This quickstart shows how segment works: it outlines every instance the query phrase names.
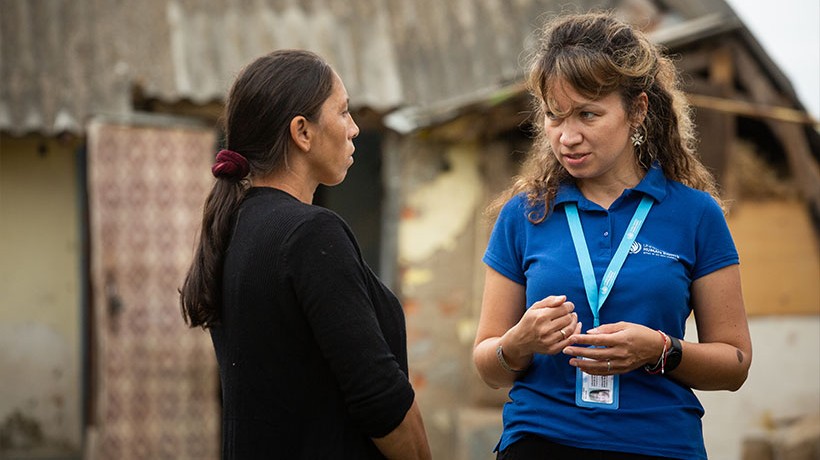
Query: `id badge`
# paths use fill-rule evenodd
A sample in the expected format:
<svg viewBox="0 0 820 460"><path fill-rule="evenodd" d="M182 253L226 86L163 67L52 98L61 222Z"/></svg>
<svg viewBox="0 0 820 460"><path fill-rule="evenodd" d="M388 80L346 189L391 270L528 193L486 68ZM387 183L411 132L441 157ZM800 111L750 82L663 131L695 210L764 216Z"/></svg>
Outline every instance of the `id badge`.
<svg viewBox="0 0 820 460"><path fill-rule="evenodd" d="M597 408L615 410L619 407L619 375L591 375L584 372L579 368L576 368L576 405L582 407Z"/></svg>

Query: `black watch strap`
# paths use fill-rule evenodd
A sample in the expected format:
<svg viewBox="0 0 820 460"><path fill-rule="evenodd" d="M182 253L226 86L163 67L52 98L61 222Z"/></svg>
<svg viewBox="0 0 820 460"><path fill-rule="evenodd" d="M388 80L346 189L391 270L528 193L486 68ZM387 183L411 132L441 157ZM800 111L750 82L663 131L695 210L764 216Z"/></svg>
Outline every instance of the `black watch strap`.
<svg viewBox="0 0 820 460"><path fill-rule="evenodd" d="M671 344L670 343L670 348L667 353L665 365L665 372L670 372L676 369L679 365L681 361L682 357L682 346L680 340L674 337L669 336Z"/></svg>

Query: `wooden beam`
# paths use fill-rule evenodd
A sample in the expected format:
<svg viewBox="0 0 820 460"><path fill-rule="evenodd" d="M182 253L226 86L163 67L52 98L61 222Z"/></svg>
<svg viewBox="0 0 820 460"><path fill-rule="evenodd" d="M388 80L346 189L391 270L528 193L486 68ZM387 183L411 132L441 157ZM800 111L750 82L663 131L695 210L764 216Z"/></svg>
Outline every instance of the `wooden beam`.
<svg viewBox="0 0 820 460"><path fill-rule="evenodd" d="M728 46L722 46L712 51L709 66L709 79L712 84L720 86L725 91L727 96L732 96L735 68L732 53L732 49Z"/></svg>
<svg viewBox="0 0 820 460"><path fill-rule="evenodd" d="M820 168L811 151L805 131L805 127L790 120L777 119L769 117L766 122L783 146L786 153L790 169L806 200L810 203L814 216L820 216ZM738 81L748 90L748 95L755 103L773 106L781 106L784 102L785 98L772 84L750 54L744 48L736 48L735 55ZM815 120L810 123L816 130L818 125ZM777 113L787 113L782 110Z"/></svg>
<svg viewBox="0 0 820 460"><path fill-rule="evenodd" d="M686 95L691 105L695 107L709 109L733 114L753 118L781 121L792 123L810 125L816 129L820 129L820 122L812 117L807 112L786 107L755 103L750 102L740 99L731 99L690 93Z"/></svg>

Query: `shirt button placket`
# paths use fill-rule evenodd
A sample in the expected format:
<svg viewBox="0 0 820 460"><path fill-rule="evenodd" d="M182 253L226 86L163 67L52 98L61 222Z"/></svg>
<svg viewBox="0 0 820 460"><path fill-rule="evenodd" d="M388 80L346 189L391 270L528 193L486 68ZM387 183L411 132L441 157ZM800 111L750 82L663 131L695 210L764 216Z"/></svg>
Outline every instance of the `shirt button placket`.
<svg viewBox="0 0 820 460"><path fill-rule="evenodd" d="M611 257L613 249L613 244L611 240L611 229L612 225L611 220L612 220L611 215L607 212L601 220L601 233L602 237L600 241L600 245L601 257L608 258L606 257Z"/></svg>

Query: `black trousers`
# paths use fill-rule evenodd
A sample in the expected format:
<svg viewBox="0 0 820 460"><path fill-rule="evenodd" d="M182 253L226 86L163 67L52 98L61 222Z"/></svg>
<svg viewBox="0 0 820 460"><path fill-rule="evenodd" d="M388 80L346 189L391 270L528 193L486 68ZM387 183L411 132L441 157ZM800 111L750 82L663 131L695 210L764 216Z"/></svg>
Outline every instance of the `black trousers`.
<svg viewBox="0 0 820 460"><path fill-rule="evenodd" d="M653 460L664 459L664 457L659 457L628 453L586 449L577 448L554 443L539 436L528 434L523 438L509 446L503 451L498 451L497 460Z"/></svg>

